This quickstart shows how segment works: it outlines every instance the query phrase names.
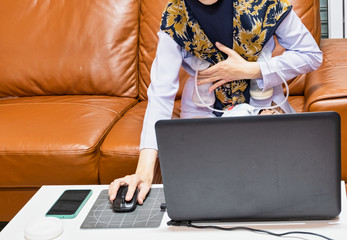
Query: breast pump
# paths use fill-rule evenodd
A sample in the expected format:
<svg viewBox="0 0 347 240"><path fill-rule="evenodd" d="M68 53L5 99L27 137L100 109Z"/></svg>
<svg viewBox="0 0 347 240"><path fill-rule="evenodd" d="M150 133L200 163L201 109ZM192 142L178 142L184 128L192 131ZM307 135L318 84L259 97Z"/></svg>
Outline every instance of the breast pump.
<svg viewBox="0 0 347 240"><path fill-rule="evenodd" d="M231 107L226 110L222 110L216 109L212 107L215 101L215 96L214 92L209 93L208 89L214 84L212 83L208 83L200 85L197 84L198 80L198 71L207 69L211 65L207 61L194 56L190 64L191 68L195 71L194 86L193 101L196 105L201 107L205 107L213 111L223 113L222 117L240 116L255 115L260 111L258 110L272 109L277 112L275 108L279 107L284 104L287 100L289 96L289 88L287 83L284 77L280 71L279 73L284 84L286 88L286 96L284 100L279 104L272 106L255 107L250 105L246 103L239 104ZM256 80L250 80L250 94L253 99L258 100L265 100L269 98L273 95L273 87L265 91L259 88Z"/></svg>

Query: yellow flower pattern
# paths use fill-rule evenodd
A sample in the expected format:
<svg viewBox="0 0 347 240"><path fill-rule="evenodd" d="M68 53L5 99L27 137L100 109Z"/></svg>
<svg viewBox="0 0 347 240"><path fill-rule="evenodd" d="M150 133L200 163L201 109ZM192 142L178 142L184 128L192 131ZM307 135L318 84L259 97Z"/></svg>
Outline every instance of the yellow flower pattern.
<svg viewBox="0 0 347 240"><path fill-rule="evenodd" d="M286 0L233 0L233 49L243 57L246 61L257 61L258 58L264 46L274 33L276 28L292 8L291 4ZM185 50L200 58L208 61L213 65L225 59L220 51L213 45L204 32L185 4L185 0L169 0L166 8L162 15L161 30L168 34ZM215 90L217 99L227 108L231 105L243 103L247 100L244 95L248 85L248 81L244 80L237 80L223 85Z"/></svg>

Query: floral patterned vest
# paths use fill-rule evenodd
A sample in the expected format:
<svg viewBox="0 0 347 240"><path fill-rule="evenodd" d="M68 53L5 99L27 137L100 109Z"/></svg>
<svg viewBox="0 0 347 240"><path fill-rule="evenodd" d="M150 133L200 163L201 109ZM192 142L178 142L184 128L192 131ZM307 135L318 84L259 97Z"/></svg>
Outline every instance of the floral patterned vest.
<svg viewBox="0 0 347 240"><path fill-rule="evenodd" d="M264 46L274 34L278 26L290 11L292 7L288 0L229 0L233 2L233 49L247 61L257 61L258 58ZM185 50L199 58L206 60L213 65L221 61L225 60L221 53L210 41L188 7L184 2L190 0L169 0L166 8L163 13L160 29L166 33L179 45ZM244 93L248 85L248 80L237 80L225 84L215 89L217 99L223 106L223 110L232 105L242 103L246 101Z"/></svg>

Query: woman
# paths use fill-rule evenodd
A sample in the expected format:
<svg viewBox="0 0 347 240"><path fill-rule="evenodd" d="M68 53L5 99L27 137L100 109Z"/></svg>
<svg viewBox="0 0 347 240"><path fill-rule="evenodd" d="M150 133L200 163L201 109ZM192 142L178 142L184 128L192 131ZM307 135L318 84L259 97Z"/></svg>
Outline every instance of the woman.
<svg viewBox="0 0 347 240"><path fill-rule="evenodd" d="M137 186L139 190L137 202L142 204L151 186L157 154L157 146L154 127L155 121L171 118L175 96L178 90L178 75L181 65L191 76L183 91L181 105L181 118L204 117L215 117L221 115L208 108L196 106L192 99L194 88L194 78L197 59L202 59L208 62L209 68L198 73L198 85L211 84L208 90L215 93L214 109L224 110L241 103L248 103L253 106L260 106L267 107L280 104L280 111L287 113L295 112L283 95L282 83L298 75L315 70L322 64L322 53L311 35L294 12L290 3L286 0L170 0L163 14L160 30L158 34L159 40L156 57L151 68L151 83L148 90L148 103L141 136L140 153L137 169L135 174L119 178L112 182L109 188L110 201L113 201L120 186L129 185L126 201L130 201ZM253 79L261 90L273 93L266 99L252 97L249 90L249 79ZM286 50L282 56L272 57L275 45L274 34L278 41Z"/></svg>

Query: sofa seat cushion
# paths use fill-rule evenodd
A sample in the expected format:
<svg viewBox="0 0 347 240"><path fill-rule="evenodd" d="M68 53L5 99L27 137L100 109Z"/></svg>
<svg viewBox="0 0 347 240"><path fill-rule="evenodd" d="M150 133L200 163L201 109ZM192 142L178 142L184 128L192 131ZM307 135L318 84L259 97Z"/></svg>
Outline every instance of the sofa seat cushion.
<svg viewBox="0 0 347 240"><path fill-rule="evenodd" d="M108 184L116 178L122 177L129 174L133 174L135 172L138 160L140 139L144 117L148 101L142 101L129 110L114 126L101 146L101 155L99 171L100 181L101 184ZM176 100L172 118L179 118L180 110L180 100ZM154 177L154 184L161 181L157 180L158 176L158 169L156 169L156 173Z"/></svg>
<svg viewBox="0 0 347 240"><path fill-rule="evenodd" d="M0 188L7 187L33 187L45 184L98 184L99 145L113 124L131 107L137 103L137 99L101 96L57 96L41 97L33 97L0 99L0 171L2 176L0 180Z"/></svg>

